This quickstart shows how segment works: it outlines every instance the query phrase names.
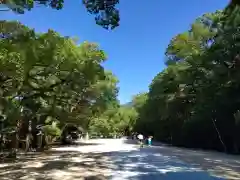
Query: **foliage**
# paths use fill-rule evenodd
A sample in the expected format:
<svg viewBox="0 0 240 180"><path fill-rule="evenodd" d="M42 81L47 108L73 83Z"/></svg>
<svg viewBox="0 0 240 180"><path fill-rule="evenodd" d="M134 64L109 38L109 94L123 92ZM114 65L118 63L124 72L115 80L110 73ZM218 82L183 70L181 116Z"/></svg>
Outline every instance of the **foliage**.
<svg viewBox="0 0 240 180"><path fill-rule="evenodd" d="M119 25L120 18L118 9L115 7L119 4L119 0L82 0L82 3L85 7L87 11L91 14L95 15L95 19L96 23L104 28L109 29L113 29ZM20 14L24 14L26 10L31 10L36 7L41 6L51 7L53 9L59 10L63 9L64 5L64 1L62 0L7 0L5 1L1 1L1 4L4 4L7 9L3 9L2 11L11 10L16 13Z"/></svg>
<svg viewBox="0 0 240 180"><path fill-rule="evenodd" d="M182 146L214 149L231 152L239 152L240 148L240 130L238 114L240 108L239 99L239 47L239 28L240 22L239 13L240 15L239 6L236 6L230 11L225 10L203 15L194 22L189 30L178 35L172 39L166 51L166 60L167 68L155 76L150 86L147 100L142 102L138 117L135 126L135 131L142 131L146 134L154 134L156 139L169 143Z"/></svg>
<svg viewBox="0 0 240 180"><path fill-rule="evenodd" d="M56 137L60 137L61 133L61 131L59 127L58 127L56 122L52 122L52 123L53 124L44 126L43 131L44 129L44 134L46 134L48 136Z"/></svg>
<svg viewBox="0 0 240 180"><path fill-rule="evenodd" d="M105 53L96 43L83 42L78 46L73 39L60 36L57 32L50 30L45 33L37 33L33 30L17 22L13 22L1 21L0 58L0 89L1 97L0 102L1 112L6 118L5 126L16 125L18 119L24 119L24 121L32 120L35 125L40 124L44 124L46 133L52 135L59 135L59 129L68 123L73 123L87 129L91 119L100 115L111 105L118 104L117 98L118 88L117 86L118 80L110 71L106 71L101 64L107 58Z"/></svg>
<svg viewBox="0 0 240 180"><path fill-rule="evenodd" d="M98 134L106 136L110 136L123 135L129 134L132 130L132 128L135 123L136 117L137 117L137 113L134 108L131 108L122 106L120 107L114 107L110 108L104 112L101 116L95 118L91 121L90 128L90 132L93 134Z"/></svg>

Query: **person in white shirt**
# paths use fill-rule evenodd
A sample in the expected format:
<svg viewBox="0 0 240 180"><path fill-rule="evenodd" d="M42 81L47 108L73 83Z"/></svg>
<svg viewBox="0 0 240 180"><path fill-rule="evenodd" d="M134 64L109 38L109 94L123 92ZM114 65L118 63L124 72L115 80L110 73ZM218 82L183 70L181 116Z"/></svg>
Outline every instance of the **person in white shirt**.
<svg viewBox="0 0 240 180"><path fill-rule="evenodd" d="M142 134L138 134L137 139L138 137L141 147L143 146L143 142L144 136Z"/></svg>
<svg viewBox="0 0 240 180"><path fill-rule="evenodd" d="M143 140L144 138L142 134L138 134L138 136L137 136L139 140Z"/></svg>

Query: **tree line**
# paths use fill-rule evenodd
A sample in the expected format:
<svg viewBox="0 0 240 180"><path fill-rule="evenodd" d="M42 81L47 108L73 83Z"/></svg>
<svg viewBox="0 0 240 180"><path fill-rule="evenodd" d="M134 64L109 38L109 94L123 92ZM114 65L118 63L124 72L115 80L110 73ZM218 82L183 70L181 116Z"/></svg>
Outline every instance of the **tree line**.
<svg viewBox="0 0 240 180"><path fill-rule="evenodd" d="M149 86L149 92L137 96L133 99L132 103L138 113L134 129L145 134L152 134L158 140L175 145L188 147L210 149L234 153L238 153L240 149L240 97L239 93L240 89L240 57L239 53L240 45L240 12L239 6L235 6L234 10L229 11L228 7L222 11L217 11L213 13L208 13L196 19L191 25L189 30L175 36L171 41L166 51L166 63L167 67L161 72L156 75Z"/></svg>
<svg viewBox="0 0 240 180"><path fill-rule="evenodd" d="M6 140L16 143L11 137L15 137L26 140L37 131L36 127L41 124L45 129L45 134L56 137L61 134L61 129L67 124L71 123L81 127L87 131L91 120L94 119L111 107L118 106L117 94L118 90L117 84L118 80L114 74L103 67L102 63L107 60L107 54L95 43L85 42L79 43L74 39L68 37L64 37L52 30L45 33L38 33L24 25L18 22L12 21L0 21L0 104L1 126L1 143ZM3 137L3 135L10 132L15 135Z"/></svg>
<svg viewBox="0 0 240 180"><path fill-rule="evenodd" d="M128 135L136 131L148 135L153 135L155 139L175 145L198 148L215 149L221 151L238 153L240 149L240 126L239 75L238 71L240 63L239 50L239 6L233 1L224 10L205 14L194 21L188 31L176 35L171 41L166 51L166 63L167 67L156 75L149 86L149 91L135 95L129 104L121 105L117 98L119 89L117 77L110 71L103 68L102 63L107 60L106 54L97 44L88 42L78 43L76 39L64 37L52 30L45 33L39 33L18 22L10 21L1 21L0 44L0 91L1 135L5 132L11 132L11 127L21 137L27 137L29 131L27 126L35 127L40 124L44 126L46 135L59 136L62 127L69 123L80 125L92 134L100 134L106 136ZM32 9L26 5L22 4L22 9Z"/></svg>
<svg viewBox="0 0 240 180"><path fill-rule="evenodd" d="M195 20L190 26L189 30L176 35L170 42L166 50L165 62L167 67L156 75L149 86L149 91L135 95L129 103L114 109L109 109L103 114L92 122L91 129L97 132L104 134L118 133L128 135L134 132L138 132L148 135L153 135L155 139L167 143L174 145L195 148L212 149L232 153L239 153L240 147L240 100L239 92L240 88L239 73L240 62L239 49L239 41L240 36L239 29L240 20L239 5L232 7L227 6L224 10L219 10L213 13L207 13Z"/></svg>
<svg viewBox="0 0 240 180"><path fill-rule="evenodd" d="M240 149L240 65L240 57L239 53L240 45L240 8L238 5L230 8L228 7L223 10L219 10L213 13L207 13L195 20L187 31L179 34L172 38L166 50L166 54L165 62L167 67L156 75L149 86L149 91L135 95L129 103L120 106L120 111L106 114L108 118L96 120L96 124L99 123L98 129L104 129L105 133L109 130L123 132L127 134L134 132L142 133L147 136L152 134L156 140L174 145L194 148L211 149L232 153L239 153Z"/></svg>

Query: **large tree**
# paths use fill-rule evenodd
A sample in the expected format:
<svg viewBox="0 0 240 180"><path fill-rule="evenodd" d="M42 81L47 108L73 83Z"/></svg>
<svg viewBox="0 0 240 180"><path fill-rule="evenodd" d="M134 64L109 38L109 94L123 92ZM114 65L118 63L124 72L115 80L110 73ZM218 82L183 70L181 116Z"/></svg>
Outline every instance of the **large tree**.
<svg viewBox="0 0 240 180"><path fill-rule="evenodd" d="M83 125L86 129L92 117L98 116L101 112L105 111L109 104L116 104L118 91L117 84L118 80L111 72L105 71L101 63L106 60L106 56L103 50L100 49L98 45L94 43L84 42L79 45L72 39L61 36L52 29L45 33L37 33L23 25L16 22L11 22L1 21L0 57L1 61L0 67L1 89L1 113L9 115L9 108L6 104L18 102L18 112L23 108L24 112L28 112L32 119L36 119L38 123L51 123L51 121L58 121L62 125L69 123Z"/></svg>

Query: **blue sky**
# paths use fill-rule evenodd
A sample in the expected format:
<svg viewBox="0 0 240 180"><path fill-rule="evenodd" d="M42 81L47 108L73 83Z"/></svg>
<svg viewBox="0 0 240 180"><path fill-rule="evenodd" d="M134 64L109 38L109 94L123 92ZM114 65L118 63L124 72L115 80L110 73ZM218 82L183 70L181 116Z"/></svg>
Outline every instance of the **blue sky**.
<svg viewBox="0 0 240 180"><path fill-rule="evenodd" d="M112 31L108 31L96 25L93 16L89 15L81 4L82 0L67 0L64 9L59 11L48 8L37 8L23 15L16 15L10 12L1 12L0 20L18 20L39 32L45 32L50 28L55 30L63 35L76 36L82 41L86 40L99 43L100 47L105 50L109 58L105 65L106 68L113 71L120 81L119 85L120 87L119 98L122 104L130 101L132 96L137 93L147 91L153 77L164 68L164 53L167 46L172 37L188 29L190 24L199 16L207 12L212 12L218 9L224 8L229 1L227 0L180 0L121 0L119 7L121 15L120 27Z"/></svg>

